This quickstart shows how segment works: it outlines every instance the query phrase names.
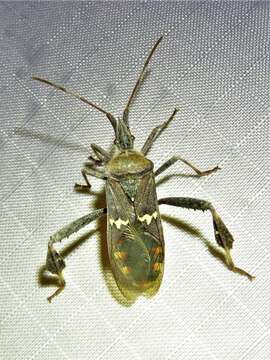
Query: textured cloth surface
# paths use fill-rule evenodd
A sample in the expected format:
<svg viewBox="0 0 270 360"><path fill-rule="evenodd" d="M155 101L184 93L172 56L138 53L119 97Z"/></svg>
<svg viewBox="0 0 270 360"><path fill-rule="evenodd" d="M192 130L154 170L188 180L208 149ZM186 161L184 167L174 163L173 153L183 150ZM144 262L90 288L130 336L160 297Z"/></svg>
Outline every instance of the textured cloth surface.
<svg viewBox="0 0 270 360"><path fill-rule="evenodd" d="M269 142L269 2L259 1L133 2L15 2L0 2L0 175L0 239L0 359L183 359L250 360L270 359L269 176L268 150ZM209 242L214 243L211 215L162 205L166 253L165 276L159 292L153 299L140 298L133 304L123 303L111 278L106 255L106 223L102 221L90 225L63 243L67 266L65 272L67 287L50 305L45 299L56 289L44 271L48 238L59 228L94 209L104 205L103 182L92 178L93 195L74 193L74 182L82 182L80 168L89 155L90 143L96 143L109 150L113 140L113 132L106 117L79 101L52 88L31 79L32 74L44 77L74 90L116 115L120 116L147 54L162 33L163 39L150 65L151 72L145 81L130 113L130 126L136 137L136 146L140 149L151 130L169 117L175 107L180 109L176 118L156 142L149 155L156 168L172 156L179 155L191 161L203 170L218 164L223 170L198 180L189 168L178 162L160 176L157 189L159 198L171 196L191 196L211 201L234 236L235 242L232 254L236 264L257 276L253 282L228 270L222 261L209 250Z"/></svg>

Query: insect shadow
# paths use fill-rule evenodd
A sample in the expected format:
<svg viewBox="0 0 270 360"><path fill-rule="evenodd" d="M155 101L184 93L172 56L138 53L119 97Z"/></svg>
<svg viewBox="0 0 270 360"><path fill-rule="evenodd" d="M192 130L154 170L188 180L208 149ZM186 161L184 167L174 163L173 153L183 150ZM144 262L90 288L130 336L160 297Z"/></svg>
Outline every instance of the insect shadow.
<svg viewBox="0 0 270 360"><path fill-rule="evenodd" d="M224 264L226 268L230 269L226 260L226 257L224 253L208 239L207 239L199 229L188 223L178 218L167 215L162 215L162 220L167 223L175 227L179 230L181 230L187 233L201 241L206 247L211 255L217 259L222 263Z"/></svg>
<svg viewBox="0 0 270 360"><path fill-rule="evenodd" d="M111 270L109 256L108 257L107 238L107 217L102 217L96 220L96 228L81 235L68 245L63 248L60 252L61 257L64 259L71 253L83 245L86 241L90 241L92 236L97 236L99 241L100 266L102 270L103 277L109 292L114 299L121 305L129 307L134 303L134 300L130 300L125 298L120 291L115 281ZM47 272L45 264L38 269L38 282L40 287L59 287L59 280L57 276ZM91 204L91 208L101 208L106 206L105 189L104 187L100 192L88 192L84 190L76 191L78 193L84 193L93 197L94 199Z"/></svg>
<svg viewBox="0 0 270 360"><path fill-rule="evenodd" d="M130 306L135 302L133 300L129 300L124 297L117 286L113 277L108 256L107 239L107 217L102 217L96 220L97 225L96 229L86 232L71 243L63 248L60 254L64 260L71 253L81 246L94 235L99 236L100 256L100 262L104 279L108 289L114 299L115 298L121 305ZM14 132L20 136L37 140L49 144L62 147L72 151L80 152L85 154L89 153L89 149L82 145L81 144L62 140L49 134L22 127L17 127ZM50 273L46 270L46 266L42 265L38 271L38 282L40 287L59 287L59 280L57 276ZM105 188L101 192L97 193L92 191L90 192L83 189L75 191L78 193L83 193L96 197L92 204L91 208L99 208L106 207Z"/></svg>
<svg viewBox="0 0 270 360"><path fill-rule="evenodd" d="M80 247L87 241L91 241L91 237L96 236L98 237L100 259L99 260L105 284L111 296L121 305L127 307L131 306L136 300L130 300L125 298L120 291L115 281L111 270L107 244L107 217L105 216L96 220L96 228L87 232L76 238L68 245L64 247L60 253L63 259ZM202 242L207 248L210 254L219 260L228 268L225 255L213 244L206 238L200 230L187 222L175 217L163 214L161 219L165 222L190 235ZM45 264L38 269L38 281L40 287L55 287L59 286L58 278L57 276L47 272ZM105 206L106 202L105 193L104 187L100 192L88 192L84 190L75 192L91 196L93 200L91 204L91 208L101 208ZM197 175L179 174L172 174L163 177L156 183L157 187L167 182L173 177L197 177Z"/></svg>
<svg viewBox="0 0 270 360"><path fill-rule="evenodd" d="M24 127L17 127L13 130L15 134L20 136L33 139L52 145L64 147L69 150L73 151L74 152L79 152L84 154L88 154L89 152L89 148L78 143L64 140L45 133Z"/></svg>

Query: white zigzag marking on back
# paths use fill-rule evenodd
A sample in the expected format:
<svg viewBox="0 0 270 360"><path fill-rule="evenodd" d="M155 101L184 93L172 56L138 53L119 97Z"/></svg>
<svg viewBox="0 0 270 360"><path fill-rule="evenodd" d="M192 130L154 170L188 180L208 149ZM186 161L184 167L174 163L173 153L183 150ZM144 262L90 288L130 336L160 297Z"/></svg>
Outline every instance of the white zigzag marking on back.
<svg viewBox="0 0 270 360"><path fill-rule="evenodd" d="M153 218L156 219L158 215L156 210L152 215L146 214L145 214L141 217L138 216L138 218L141 222L146 221L146 222L148 226L151 222Z"/></svg>
<svg viewBox="0 0 270 360"><path fill-rule="evenodd" d="M120 218L116 219L118 220L110 219L109 220L110 224L112 227L114 223L119 230L121 227L121 225L125 225L126 226L129 222L128 218L126 221L125 221Z"/></svg>

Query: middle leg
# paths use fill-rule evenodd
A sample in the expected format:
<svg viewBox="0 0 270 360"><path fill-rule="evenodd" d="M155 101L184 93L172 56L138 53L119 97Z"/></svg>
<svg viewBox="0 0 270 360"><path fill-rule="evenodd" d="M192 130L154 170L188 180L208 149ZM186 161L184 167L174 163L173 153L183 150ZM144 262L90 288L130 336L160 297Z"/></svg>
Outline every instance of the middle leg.
<svg viewBox="0 0 270 360"><path fill-rule="evenodd" d="M80 218L65 226L50 237L48 244L48 249L46 263L46 269L53 274L57 274L59 282L59 287L48 299L49 302L63 290L65 286L65 281L62 272L65 267L65 263L63 259L53 245L58 242L68 237L72 234L78 231L85 226L98 218L103 215L106 214L107 210L106 208L102 208L95 211Z"/></svg>
<svg viewBox="0 0 270 360"><path fill-rule="evenodd" d="M203 170L200 170L191 163L183 158L179 156L174 156L171 158L158 168L155 172L155 176L157 176L166 170L171 166L177 161L181 161L190 167L195 171L198 176L204 176L209 175L214 172L221 169L217 166L211 169L202 171Z"/></svg>
<svg viewBox="0 0 270 360"><path fill-rule="evenodd" d="M233 237L222 220L217 212L211 203L207 201L193 198L179 197L170 197L158 200L159 205L164 204L190 209L205 211L207 210L211 212L213 220L214 231L215 237L217 244L223 248L225 252L226 261L229 269L242 275L247 276L251 280L255 278L244 270L236 267L231 256L230 251L232 249L233 241L234 241Z"/></svg>

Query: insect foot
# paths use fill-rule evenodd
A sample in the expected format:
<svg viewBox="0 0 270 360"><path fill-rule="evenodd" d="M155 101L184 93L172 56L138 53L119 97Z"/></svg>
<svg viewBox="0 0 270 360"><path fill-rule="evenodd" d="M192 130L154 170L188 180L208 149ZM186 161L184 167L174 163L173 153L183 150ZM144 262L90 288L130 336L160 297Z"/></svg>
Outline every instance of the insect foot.
<svg viewBox="0 0 270 360"><path fill-rule="evenodd" d="M64 261L58 252L50 245L48 247L48 251L46 261L46 269L50 272L54 274L58 275L58 279L59 285L58 289L49 297L48 296L48 300L50 303L52 299L56 296L64 289L65 285L65 281L62 272L65 267L65 263Z"/></svg>
<svg viewBox="0 0 270 360"><path fill-rule="evenodd" d="M231 248L232 250L233 241L234 241L233 237L224 223L214 208L212 207L210 210L212 214L213 218L213 223L214 227L215 237L217 244L224 248L225 252L226 261L228 266L231 271L238 273L247 277L252 281L252 280L256 278L244 270L237 267L235 265L232 258L230 251Z"/></svg>
<svg viewBox="0 0 270 360"><path fill-rule="evenodd" d="M74 190L78 192L90 192L91 190L91 184L90 186L88 185L81 184L75 183L74 186Z"/></svg>

